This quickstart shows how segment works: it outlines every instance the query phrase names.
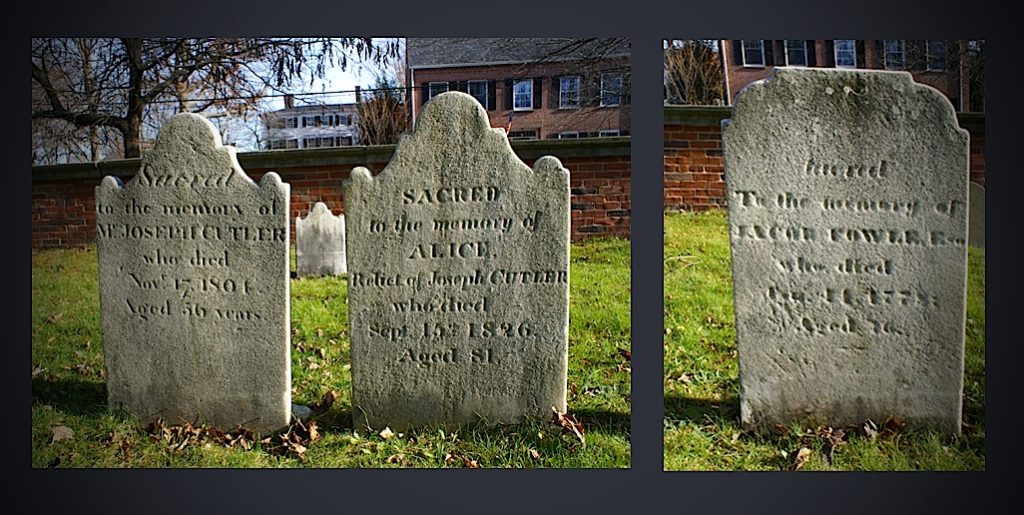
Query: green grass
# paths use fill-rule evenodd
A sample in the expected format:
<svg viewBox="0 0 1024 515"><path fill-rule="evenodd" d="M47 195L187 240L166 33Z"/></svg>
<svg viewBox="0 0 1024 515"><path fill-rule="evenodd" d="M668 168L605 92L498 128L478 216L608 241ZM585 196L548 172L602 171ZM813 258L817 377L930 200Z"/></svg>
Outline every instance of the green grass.
<svg viewBox="0 0 1024 515"><path fill-rule="evenodd" d="M719 210L696 214L690 213L668 214L665 221L664 275L665 279L664 350L664 469L670 470L793 470L801 447L809 450L799 470L985 470L985 405L984 376L985 358L984 249L969 248L963 431L959 437L945 436L926 430L880 432L874 439L848 428L846 437L829 436L829 428L805 427L795 424L769 434L742 429L739 418L739 383L726 212ZM833 448L832 441L842 441Z"/></svg>
<svg viewBox="0 0 1024 515"><path fill-rule="evenodd" d="M313 410L320 436L301 455L278 444L279 436L261 444L262 435L252 439L248 449L219 440L194 438L180 449L159 436L153 436L128 415L107 411L95 250L48 250L32 254L32 466L39 467L508 467L627 468L630 464L630 363L619 350L630 351L629 240L596 240L572 245L568 409L585 427L585 445L547 420L534 420L523 424L488 428L479 425L452 432L428 428L390 435L360 431L352 426L346 281L342 278L292 280L292 365L293 403L320 407L330 391L338 395L329 408ZM54 428L70 427L73 437L54 441Z"/></svg>

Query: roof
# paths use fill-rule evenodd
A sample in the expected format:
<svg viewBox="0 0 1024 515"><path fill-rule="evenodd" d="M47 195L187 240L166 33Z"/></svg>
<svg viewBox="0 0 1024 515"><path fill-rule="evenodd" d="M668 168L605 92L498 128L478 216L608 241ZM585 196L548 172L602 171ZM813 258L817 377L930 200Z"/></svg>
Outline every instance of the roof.
<svg viewBox="0 0 1024 515"><path fill-rule="evenodd" d="M628 38L413 38L406 38L406 49L408 66L413 69L457 66L531 62L536 61L561 61L615 57L628 57L630 53L630 43Z"/></svg>

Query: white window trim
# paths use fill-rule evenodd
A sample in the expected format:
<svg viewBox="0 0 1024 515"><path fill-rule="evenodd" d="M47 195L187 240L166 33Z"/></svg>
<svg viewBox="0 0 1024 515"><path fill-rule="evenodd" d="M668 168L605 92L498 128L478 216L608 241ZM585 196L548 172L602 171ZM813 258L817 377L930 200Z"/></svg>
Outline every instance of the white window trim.
<svg viewBox="0 0 1024 515"><path fill-rule="evenodd" d="M598 137L617 137L621 135L621 131L618 129L608 129L606 130L599 130Z"/></svg>
<svg viewBox="0 0 1024 515"><path fill-rule="evenodd" d="M851 69L856 69L857 55L856 40L833 40L833 54L835 66L836 68ZM853 61L853 65L839 65L839 50L838 45L834 44L839 41L849 41L853 42L852 49Z"/></svg>
<svg viewBox="0 0 1024 515"><path fill-rule="evenodd" d="M783 40L784 44L784 61L786 66L807 67L809 62L808 55L809 50L807 44L806 40L800 40L803 47L804 55L804 64L791 64L789 61L789 42L792 40Z"/></svg>
<svg viewBox="0 0 1024 515"><path fill-rule="evenodd" d="M622 101L623 77L621 73L601 73L600 107L612 107L621 105ZM617 93L605 88L605 76L613 76L617 77L619 85ZM614 93L618 99L618 103L605 103L605 91Z"/></svg>
<svg viewBox="0 0 1024 515"><path fill-rule="evenodd" d="M511 140L534 140L539 139L539 129L521 129L519 130L511 131L507 137ZM529 135L513 135L513 133L532 133Z"/></svg>
<svg viewBox="0 0 1024 515"><path fill-rule="evenodd" d="M449 91L449 82L428 82L428 100L442 93ZM445 90L434 93L435 86L443 86Z"/></svg>
<svg viewBox="0 0 1024 515"><path fill-rule="evenodd" d="M483 84L483 90L484 102L481 104L484 108L486 110L490 109L489 102L490 102L489 91L489 85L487 80L469 80L467 83L467 93L471 94L472 86L474 84Z"/></svg>
<svg viewBox="0 0 1024 515"><path fill-rule="evenodd" d="M932 47L934 43L940 42L940 41L926 40L926 71L945 71L948 67L948 49L945 41L941 41L943 47L943 55L942 57L945 65L941 68L932 68L932 61L933 55Z"/></svg>
<svg viewBox="0 0 1024 515"><path fill-rule="evenodd" d="M512 85L513 111L530 111L534 109L534 102L533 79L514 80ZM528 107L520 106L516 106L516 89L517 85L526 83L529 87L529 97L530 103Z"/></svg>
<svg viewBox="0 0 1024 515"><path fill-rule="evenodd" d="M581 98L582 80L579 75L571 75L569 76L565 76L559 77L559 109L577 109L581 108ZM562 79L567 79L570 78L574 78L576 83L576 100L575 104L563 104L563 98Z"/></svg>
<svg viewBox="0 0 1024 515"><path fill-rule="evenodd" d="M580 135L579 131L565 131L557 134L558 139L579 139Z"/></svg>
<svg viewBox="0 0 1024 515"><path fill-rule="evenodd" d="M883 67L887 70L904 70L906 67L906 57L905 40L883 40ZM888 43L894 41L898 43L899 49L898 53L900 54L902 63L894 63L891 67L888 59L890 52L888 48ZM898 64L898 66L894 65Z"/></svg>
<svg viewBox="0 0 1024 515"><path fill-rule="evenodd" d="M743 67L756 68L765 68L766 66L765 45L764 40L740 40L742 63ZM755 63L753 64L747 64L745 41L758 41L759 43L761 55L761 60L760 64Z"/></svg>

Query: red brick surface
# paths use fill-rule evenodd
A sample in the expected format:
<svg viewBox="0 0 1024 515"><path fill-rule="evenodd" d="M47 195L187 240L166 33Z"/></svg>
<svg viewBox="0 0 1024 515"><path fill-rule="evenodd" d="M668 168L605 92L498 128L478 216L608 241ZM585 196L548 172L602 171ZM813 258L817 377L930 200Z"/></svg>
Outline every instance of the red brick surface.
<svg viewBox="0 0 1024 515"><path fill-rule="evenodd" d="M572 239L579 240L599 235L629 238L631 217L630 156L593 157L566 158L561 161L570 171ZM32 245L34 249L65 247L82 247L96 240L94 192L100 181L90 178L49 181L32 181ZM294 239L294 217L306 216L316 202L323 201L336 215L344 212L341 183L350 176L351 165L273 168L291 187L291 234ZM245 171L257 182L270 168L252 168ZM363 165L377 173L381 171L387 163L380 162ZM532 166L532 159L526 162ZM129 177L122 177L126 183Z"/></svg>

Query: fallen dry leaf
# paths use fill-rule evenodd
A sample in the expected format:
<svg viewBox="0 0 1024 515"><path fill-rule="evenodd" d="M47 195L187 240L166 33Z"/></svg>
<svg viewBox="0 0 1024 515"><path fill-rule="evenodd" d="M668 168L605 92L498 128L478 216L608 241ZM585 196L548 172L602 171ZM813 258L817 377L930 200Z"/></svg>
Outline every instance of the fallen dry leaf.
<svg viewBox="0 0 1024 515"><path fill-rule="evenodd" d="M50 323L55 323L61 320L64 315L64 313L63 312L59 312L48 317L47 321Z"/></svg>
<svg viewBox="0 0 1024 515"><path fill-rule="evenodd" d="M42 366L41 364L38 364L33 367L32 372L32 377L33 379L37 377L37 376L45 370Z"/></svg>
<svg viewBox="0 0 1024 515"><path fill-rule="evenodd" d="M897 417L892 416L885 421L883 425L883 436L889 436L903 431L907 424Z"/></svg>
<svg viewBox="0 0 1024 515"><path fill-rule="evenodd" d="M67 439L71 439L74 434L73 430L65 426L61 425L52 428L52 437L51 444L55 443L61 440Z"/></svg>
<svg viewBox="0 0 1024 515"><path fill-rule="evenodd" d="M619 355L623 357L626 361L631 361L631 351L625 349L619 348L617 350Z"/></svg>
<svg viewBox="0 0 1024 515"><path fill-rule="evenodd" d="M811 454L811 450L806 447L801 447L796 455L792 466L792 470L799 470L806 462Z"/></svg>
<svg viewBox="0 0 1024 515"><path fill-rule="evenodd" d="M531 458L535 459L539 459L540 457L540 455L538 451L534 449L531 449L529 450Z"/></svg>
<svg viewBox="0 0 1024 515"><path fill-rule="evenodd" d="M390 439L394 436L394 432L389 428L391 427L386 427L381 431L380 431L379 435L386 440Z"/></svg>
<svg viewBox="0 0 1024 515"><path fill-rule="evenodd" d="M869 419L863 424L862 429L865 435L873 441L878 435L878 430L877 426L873 421Z"/></svg>
<svg viewBox="0 0 1024 515"><path fill-rule="evenodd" d="M325 411L331 408L335 402L339 395L336 391L331 390L326 393L321 401L313 406L315 410L320 411Z"/></svg>
<svg viewBox="0 0 1024 515"><path fill-rule="evenodd" d="M564 433L570 433L574 435L579 439L581 443L585 445L585 430L583 426L574 416L567 412L563 413L558 411L556 407L552 406L553 416L551 421L552 423L561 427Z"/></svg>

